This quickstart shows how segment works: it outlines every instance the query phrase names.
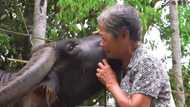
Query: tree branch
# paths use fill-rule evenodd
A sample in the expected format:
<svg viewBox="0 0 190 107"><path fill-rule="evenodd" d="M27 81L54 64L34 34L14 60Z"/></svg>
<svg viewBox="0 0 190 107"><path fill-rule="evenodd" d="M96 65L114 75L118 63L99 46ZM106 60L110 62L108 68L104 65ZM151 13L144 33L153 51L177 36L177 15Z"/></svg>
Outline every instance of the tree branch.
<svg viewBox="0 0 190 107"><path fill-rule="evenodd" d="M1 28L0 27L0 32L2 32L15 35L21 36L25 36L32 37L30 36L32 35L23 33L11 31ZM50 40L46 38L34 37L31 38L35 39L44 40L48 42L52 42L54 40Z"/></svg>

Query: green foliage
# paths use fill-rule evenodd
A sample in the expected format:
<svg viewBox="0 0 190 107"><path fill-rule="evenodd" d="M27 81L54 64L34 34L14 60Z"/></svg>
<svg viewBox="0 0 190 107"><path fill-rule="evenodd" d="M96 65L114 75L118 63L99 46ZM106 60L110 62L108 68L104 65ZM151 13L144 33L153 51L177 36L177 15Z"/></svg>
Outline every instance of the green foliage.
<svg viewBox="0 0 190 107"><path fill-rule="evenodd" d="M92 32L96 30L97 26L97 24L96 20L97 16L101 11L104 8L109 5L113 4L116 1L114 0L76 0L59 0L58 2L58 6L60 6L60 11L56 16L56 20L60 21L60 23L64 24L64 27L66 31L64 33L64 38L71 37L82 37L92 33ZM77 27L77 25L79 26L81 27Z"/></svg>
<svg viewBox="0 0 190 107"><path fill-rule="evenodd" d="M189 44L190 44L190 18L189 20L190 14L190 6L188 5L179 5L178 8L178 12L179 26L181 43L181 47L182 57L184 57L189 56L189 52L188 51L185 47ZM182 66L183 78L185 92L186 98L186 105L190 105L190 95L187 93L190 93L190 62L188 66ZM170 40L171 38L171 36L172 32L170 26L170 22L168 25L162 24L160 26L163 39ZM174 77L174 73L173 72L169 72L172 74L170 76L172 89L175 90L176 85L176 81ZM166 18L167 21L169 21L169 15L167 15ZM172 94L175 95L175 94L176 93ZM173 97L176 98L176 97L177 96Z"/></svg>
<svg viewBox="0 0 190 107"><path fill-rule="evenodd" d="M189 54L186 49L185 46L186 48L187 44L190 44L190 6L182 5L181 7L180 5L178 9L179 13L179 24L180 32L181 40L181 44L182 52L183 56L187 56Z"/></svg>
<svg viewBox="0 0 190 107"><path fill-rule="evenodd" d="M13 48L12 48L11 44L13 43L13 39L7 35L5 34L0 33L0 68L8 71L14 71L20 67L20 65L15 62L10 62L6 59L11 57L17 55L16 52L17 51Z"/></svg>
<svg viewBox="0 0 190 107"><path fill-rule="evenodd" d="M133 6L137 8L140 13L139 13L140 15L142 27L142 35L144 35L148 29L150 25L156 24L159 25L161 24L160 18L161 14L161 10L159 9L155 9L154 6L157 0L125 0L125 3Z"/></svg>
<svg viewBox="0 0 190 107"><path fill-rule="evenodd" d="M190 62L189 64L186 68L184 65L182 69L183 73L183 76L184 86L185 91L186 95L185 93L186 99L186 105L189 105L190 105L190 68L189 70L190 66ZM190 106L188 106L188 107L189 107Z"/></svg>
<svg viewBox="0 0 190 107"><path fill-rule="evenodd" d="M14 31L20 32L24 32L26 31L23 20L23 13L25 6L24 8L24 3L28 0L16 0L18 1L14 0L5 0L7 1L1 0L0 2L1 6L0 4L2 11L0 13L0 27L3 28Z"/></svg>
<svg viewBox="0 0 190 107"><path fill-rule="evenodd" d="M112 5L116 3L116 0L69 0L59 0L57 4L57 7L59 7L59 12L57 13L55 22L59 23L62 29L60 30L65 31L60 35L55 33L56 29L59 31L60 27L54 28L51 29L55 29L52 31L48 30L49 33L57 36L53 36L56 38L60 38L77 37L82 37L92 33L92 32L96 30L97 26L96 18L100 13L106 6ZM159 0L129 0L125 0L125 4L129 4L135 7L139 10L142 24L142 28L143 34L141 35L144 35L150 25L157 24L159 25L161 23L160 18L160 13L161 13L159 9L155 9L154 7L155 3ZM77 24L81 26L81 29L77 27ZM62 36L64 37L59 37Z"/></svg>
<svg viewBox="0 0 190 107"><path fill-rule="evenodd" d="M190 6L188 5L179 5L178 8L178 15L179 23L180 37L181 41L179 42L181 42L182 56L184 56L188 55L188 53L185 47L190 43L190 18L189 20L190 14ZM171 34L172 32L170 27L170 23L167 25L163 23L160 24L160 29L162 38L167 39L167 40L171 39ZM169 23L169 18L170 18L168 14L166 17L167 22L168 21Z"/></svg>
<svg viewBox="0 0 190 107"><path fill-rule="evenodd" d="M24 37L10 32L5 32L1 30L0 31L0 45L1 43L0 50L0 55L2 55L0 63L0 68L5 70L12 71L17 71L22 65L22 64L12 61L7 60L7 58L13 58L20 59L27 58L25 57L27 52L28 56L30 52L28 46L29 42L27 41L28 37ZM1 6L0 13L0 28L5 29L9 31L19 32L23 33L27 32L28 28L26 28L27 18L24 18L27 9L32 8L28 6L34 3L30 0L0 0L0 8ZM29 22L31 22L31 20L29 17ZM32 13L27 13L30 14Z"/></svg>
<svg viewBox="0 0 190 107"><path fill-rule="evenodd" d="M190 66L190 61L188 66L183 66L185 65L182 66L183 80L185 95L185 96L186 102L185 100L186 105L189 105L190 105L190 93L189 95L190 91L190 68L189 70ZM175 97L176 93L176 85L177 83L176 82L174 73L171 71L169 73L171 86L173 91L174 99L175 101L176 99L176 95ZM183 94L182 92L181 94ZM186 106L188 107L190 106Z"/></svg>
<svg viewBox="0 0 190 107"><path fill-rule="evenodd" d="M2 60L2 57L6 56L9 52L9 51L11 48L9 43L10 39L7 35L3 34L0 33L0 53L1 51L0 55Z"/></svg>

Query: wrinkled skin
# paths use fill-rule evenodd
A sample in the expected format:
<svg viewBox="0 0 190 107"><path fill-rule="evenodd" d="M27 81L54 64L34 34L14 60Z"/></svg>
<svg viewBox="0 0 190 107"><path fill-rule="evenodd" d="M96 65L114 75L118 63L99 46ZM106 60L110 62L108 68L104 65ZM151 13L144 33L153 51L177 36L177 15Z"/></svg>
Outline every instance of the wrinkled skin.
<svg viewBox="0 0 190 107"><path fill-rule="evenodd" d="M5 105L9 102L18 101L14 99L19 99L19 106L32 107L49 107L47 106L56 107L72 107L77 105L83 102L83 101L102 89L100 82L96 79L96 72L97 64L101 59L105 57L103 49L99 45L101 39L97 36L91 36L81 39L76 39L62 40L55 43L49 45L43 46L35 51L39 51L41 48L48 47L53 47L56 55L56 59L55 63L44 78L32 87L32 89L25 92L19 95L17 95L12 98L3 105ZM119 61L113 60L108 59L110 63L115 71L119 71L121 69L121 65ZM35 78L34 76L30 78ZM18 104L15 106L18 107Z"/></svg>

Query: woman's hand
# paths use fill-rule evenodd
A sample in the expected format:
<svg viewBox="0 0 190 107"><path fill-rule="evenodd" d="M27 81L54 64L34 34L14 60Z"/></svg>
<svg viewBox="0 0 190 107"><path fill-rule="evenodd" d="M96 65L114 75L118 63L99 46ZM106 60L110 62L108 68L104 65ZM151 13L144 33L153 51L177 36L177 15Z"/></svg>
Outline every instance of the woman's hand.
<svg viewBox="0 0 190 107"><path fill-rule="evenodd" d="M98 64L99 68L97 68L97 72L96 75L101 83L104 85L105 85L105 86L109 91L113 90L111 89L114 88L114 87L119 85L115 74L110 66L106 60L107 59L103 59L101 63L100 61Z"/></svg>
<svg viewBox="0 0 190 107"><path fill-rule="evenodd" d="M117 80L115 73L113 71L110 66L104 58L101 63L100 61L98 64L99 68L97 68L97 72L96 74L98 78L106 87L111 93L116 100L118 105L121 107L150 107L151 101L151 97L149 96L143 95L145 94L138 93L130 95L124 91L120 88L118 83Z"/></svg>

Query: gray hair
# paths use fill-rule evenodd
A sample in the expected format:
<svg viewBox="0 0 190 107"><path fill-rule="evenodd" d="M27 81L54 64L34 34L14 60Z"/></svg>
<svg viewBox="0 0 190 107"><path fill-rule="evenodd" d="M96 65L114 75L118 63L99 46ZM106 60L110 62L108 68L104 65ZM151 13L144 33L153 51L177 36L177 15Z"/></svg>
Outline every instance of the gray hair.
<svg viewBox="0 0 190 107"><path fill-rule="evenodd" d="M138 14L137 10L131 6L127 6L119 4L118 4L106 9L99 15L97 19L99 24L103 24L105 27L106 31L108 31L113 37L117 38L117 36L121 33L119 32L124 32L128 31L130 39L135 41L139 41L140 40L141 30L140 20Z"/></svg>

